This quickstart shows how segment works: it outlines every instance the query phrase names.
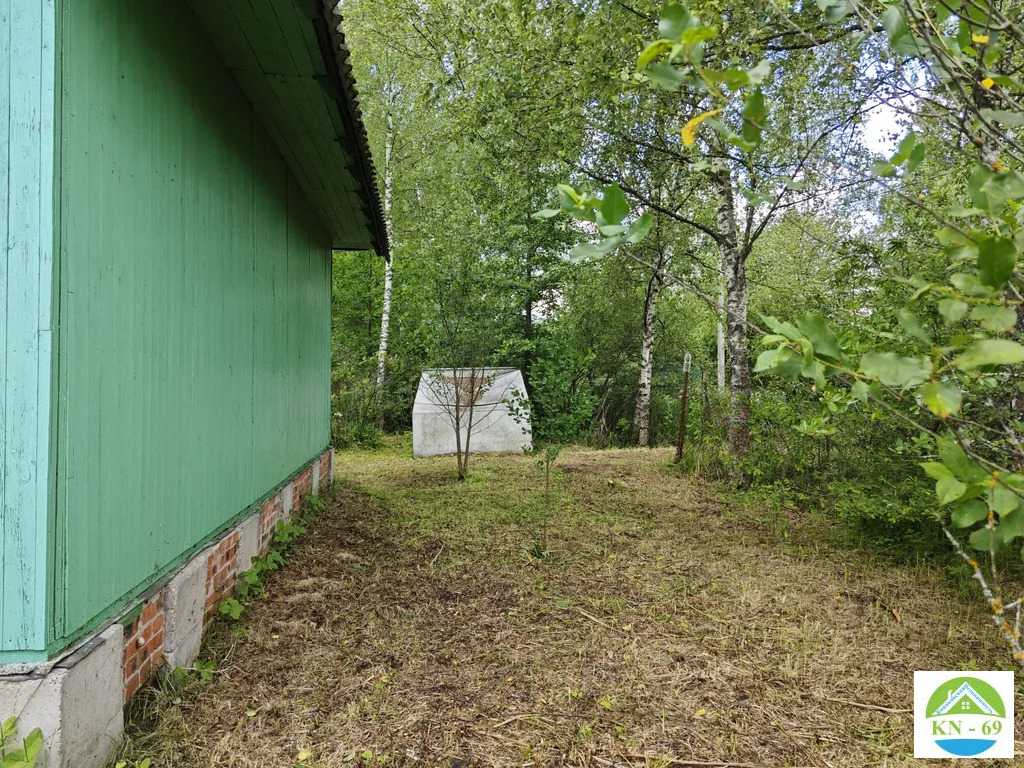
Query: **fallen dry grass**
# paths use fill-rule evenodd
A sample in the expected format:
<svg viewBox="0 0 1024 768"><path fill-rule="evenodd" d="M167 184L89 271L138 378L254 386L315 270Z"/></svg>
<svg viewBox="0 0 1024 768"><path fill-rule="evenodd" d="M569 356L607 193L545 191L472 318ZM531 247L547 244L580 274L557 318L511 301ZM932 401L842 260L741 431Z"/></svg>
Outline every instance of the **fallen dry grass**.
<svg viewBox="0 0 1024 768"><path fill-rule="evenodd" d="M399 445L385 452L339 454L339 488L330 509L316 521L264 598L250 603L240 624L219 624L206 643L203 656L219 663L215 683L152 687L135 703L126 760L152 756L154 766L309 766L647 766L910 766L913 669L1004 668L1004 653L975 600L964 600L937 567L897 565L828 544L828 522L817 516L741 508L723 502L721 493L671 471L668 451L565 451L556 464L551 516L544 515L542 470L527 456L474 458L468 482L454 482L450 459L412 460ZM546 531L549 556L540 560L525 553Z"/></svg>

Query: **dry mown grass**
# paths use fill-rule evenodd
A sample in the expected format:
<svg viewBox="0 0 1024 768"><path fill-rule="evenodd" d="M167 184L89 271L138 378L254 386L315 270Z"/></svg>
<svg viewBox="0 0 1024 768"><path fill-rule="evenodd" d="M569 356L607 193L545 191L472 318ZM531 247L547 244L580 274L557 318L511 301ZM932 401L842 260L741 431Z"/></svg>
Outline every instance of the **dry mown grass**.
<svg viewBox="0 0 1024 768"><path fill-rule="evenodd" d="M551 556L537 561L524 553L542 529L543 477L533 460L519 455L474 459L467 483L453 482L449 459L412 461L397 449L386 452L341 454L336 502L314 525L264 599L251 602L240 625L219 625L203 650L219 668L215 684L149 690L137 703L126 758L154 757L154 766L293 766L307 749L306 766L666 766L671 765L910 766L913 669L1003 668L1004 654L975 601L960 600L938 569L887 564L827 545L823 519L801 514L778 517L723 504L715 491L671 472L668 451L566 451L556 465L554 502L547 533Z"/></svg>

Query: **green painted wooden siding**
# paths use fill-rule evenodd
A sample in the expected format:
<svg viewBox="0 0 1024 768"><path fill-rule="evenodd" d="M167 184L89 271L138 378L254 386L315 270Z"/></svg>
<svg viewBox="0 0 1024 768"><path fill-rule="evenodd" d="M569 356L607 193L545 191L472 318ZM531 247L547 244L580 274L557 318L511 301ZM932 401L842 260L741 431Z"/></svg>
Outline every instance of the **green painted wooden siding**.
<svg viewBox="0 0 1024 768"><path fill-rule="evenodd" d="M54 86L55 68L55 0L4 0L0 5L0 244L4 248L0 266L0 661L36 659L45 653L49 563L51 491L50 451L52 342L51 328L53 245Z"/></svg>
<svg viewBox="0 0 1024 768"><path fill-rule="evenodd" d="M329 80L313 21L318 4L336 5L328 0L187 0L255 109L321 218L329 226L335 248L372 249L371 223L362 209L360 183L354 170L357 163L358 137L346 134L336 101L322 85Z"/></svg>
<svg viewBox="0 0 1024 768"><path fill-rule="evenodd" d="M330 243L301 190L186 4L132 0L65 0L62 4L61 279L57 482L58 556L64 564L56 584L51 646L65 644L111 613L324 448L329 438Z"/></svg>

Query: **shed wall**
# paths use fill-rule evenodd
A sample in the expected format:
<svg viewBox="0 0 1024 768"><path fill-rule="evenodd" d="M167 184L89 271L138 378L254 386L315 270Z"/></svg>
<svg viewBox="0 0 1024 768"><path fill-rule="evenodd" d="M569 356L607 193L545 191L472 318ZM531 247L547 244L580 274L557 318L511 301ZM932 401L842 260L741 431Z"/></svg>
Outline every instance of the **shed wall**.
<svg viewBox="0 0 1024 768"><path fill-rule="evenodd" d="M26 660L44 655L50 554L51 470L50 453L52 340L53 212L54 196L55 0L7 0L0 4L0 295L0 660Z"/></svg>
<svg viewBox="0 0 1024 768"><path fill-rule="evenodd" d="M330 243L304 195L186 5L132 0L66 0L62 3L61 250L59 393L57 444L57 555L63 565L56 584L50 646L61 647L115 611L323 449L329 438Z"/></svg>

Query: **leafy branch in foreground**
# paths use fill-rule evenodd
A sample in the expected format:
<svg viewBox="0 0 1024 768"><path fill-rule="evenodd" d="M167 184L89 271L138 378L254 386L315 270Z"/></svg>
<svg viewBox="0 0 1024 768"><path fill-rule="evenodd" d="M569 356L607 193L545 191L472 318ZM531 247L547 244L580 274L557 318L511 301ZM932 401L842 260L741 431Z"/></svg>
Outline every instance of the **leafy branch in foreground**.
<svg viewBox="0 0 1024 768"><path fill-rule="evenodd" d="M43 742L42 731L38 728L33 729L21 742L20 746L17 745L17 718L9 717L0 726L0 768L34 768L41 751Z"/></svg>

